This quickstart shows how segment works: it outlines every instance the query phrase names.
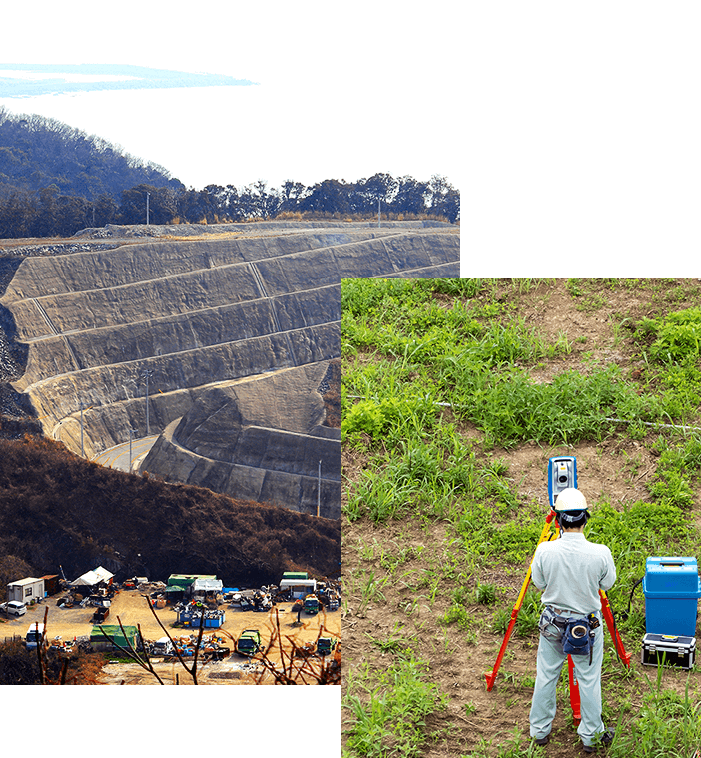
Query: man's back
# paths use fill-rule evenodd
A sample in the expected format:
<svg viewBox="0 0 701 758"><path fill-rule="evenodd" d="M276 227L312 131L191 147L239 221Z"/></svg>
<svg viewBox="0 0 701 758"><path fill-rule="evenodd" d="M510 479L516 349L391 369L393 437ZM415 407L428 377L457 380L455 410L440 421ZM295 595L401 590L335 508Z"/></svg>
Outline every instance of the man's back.
<svg viewBox="0 0 701 758"><path fill-rule="evenodd" d="M533 585L543 591L542 602L555 608L584 615L601 609L601 605L598 593L600 589L606 591L613 585L616 579L616 570L610 550L607 546L589 542L581 532L563 532L558 540L541 543L536 550L531 568Z"/></svg>

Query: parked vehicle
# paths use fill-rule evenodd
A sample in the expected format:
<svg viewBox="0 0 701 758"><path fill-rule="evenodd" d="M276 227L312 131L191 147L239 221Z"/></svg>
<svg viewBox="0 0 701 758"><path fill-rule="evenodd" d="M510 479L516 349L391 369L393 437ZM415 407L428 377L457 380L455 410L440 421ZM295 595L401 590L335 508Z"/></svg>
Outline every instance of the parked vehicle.
<svg viewBox="0 0 701 758"><path fill-rule="evenodd" d="M230 648L221 646L217 646L219 647L205 649L202 654L205 661L210 660L219 661L217 660L222 660L230 655Z"/></svg>
<svg viewBox="0 0 701 758"><path fill-rule="evenodd" d="M320 655L329 655L335 649L338 641L330 637L320 637L317 642L317 653Z"/></svg>
<svg viewBox="0 0 701 758"><path fill-rule="evenodd" d="M27 610L26 604L19 601L15 601L13 600L0 604L0 610L4 612L9 615L20 616L25 614Z"/></svg>
<svg viewBox="0 0 701 758"><path fill-rule="evenodd" d="M308 594L304 599L303 607L305 613L312 615L316 615L320 609L320 603L318 597L314 594Z"/></svg>
<svg viewBox="0 0 701 758"><path fill-rule="evenodd" d="M46 638L44 624L37 622L33 622L29 628L26 635L25 642L27 649L36 649L43 639L43 646L48 648L50 644L49 640Z"/></svg>
<svg viewBox="0 0 701 758"><path fill-rule="evenodd" d="M155 657L161 656L168 657L175 655L175 649L170 639L166 635L158 640L152 643L151 647L150 654Z"/></svg>
<svg viewBox="0 0 701 758"><path fill-rule="evenodd" d="M237 641L236 649L239 654L246 656L254 656L261 648L261 636L259 630L255 629L248 629L243 631Z"/></svg>

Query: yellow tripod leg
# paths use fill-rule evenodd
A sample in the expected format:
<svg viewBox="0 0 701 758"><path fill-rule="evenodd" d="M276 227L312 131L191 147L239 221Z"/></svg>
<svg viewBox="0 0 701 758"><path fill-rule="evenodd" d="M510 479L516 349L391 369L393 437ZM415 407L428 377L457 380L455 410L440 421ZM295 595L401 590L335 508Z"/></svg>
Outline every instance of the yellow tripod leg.
<svg viewBox="0 0 701 758"><path fill-rule="evenodd" d="M522 606L531 578L531 566L530 564L516 602L512 611L510 621L500 648L493 670L485 674L487 685L487 690L491 692L507 645L515 625L518 614ZM547 541L551 538L551 523L554 517L554 513L552 509L546 518L546 521L537 544Z"/></svg>

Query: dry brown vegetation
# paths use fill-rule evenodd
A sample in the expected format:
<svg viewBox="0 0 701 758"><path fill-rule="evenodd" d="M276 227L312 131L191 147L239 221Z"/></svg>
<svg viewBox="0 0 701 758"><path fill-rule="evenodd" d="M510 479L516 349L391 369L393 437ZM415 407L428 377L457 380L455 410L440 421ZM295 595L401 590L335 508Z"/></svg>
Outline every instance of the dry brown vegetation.
<svg viewBox="0 0 701 758"><path fill-rule="evenodd" d="M60 565L69 579L101 564L121 578L135 574L164 579L171 573L209 573L238 586L275 582L285 570L306 570L317 576L337 575L339 565L341 523L295 512L280 507L236 500L202 488L169 485L148 476L135 476L101 467L68 452L62 444L28 435L21 440L0 440L0 589L20 575L58 574Z"/></svg>

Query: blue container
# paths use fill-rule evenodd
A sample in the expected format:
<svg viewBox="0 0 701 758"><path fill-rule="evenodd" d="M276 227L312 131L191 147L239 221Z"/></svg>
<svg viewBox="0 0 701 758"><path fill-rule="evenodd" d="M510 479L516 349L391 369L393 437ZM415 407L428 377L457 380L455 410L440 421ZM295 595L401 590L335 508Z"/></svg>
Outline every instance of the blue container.
<svg viewBox="0 0 701 758"><path fill-rule="evenodd" d="M205 619L204 624L205 628L217 628L222 626L225 621L225 615L223 612L221 615L215 618Z"/></svg>
<svg viewBox="0 0 701 758"><path fill-rule="evenodd" d="M646 633L696 637L697 607L698 600L701 595L701 581L699 577L696 557L649 557L646 562L646 573L643 579L643 590L645 597L646 619Z"/></svg>

